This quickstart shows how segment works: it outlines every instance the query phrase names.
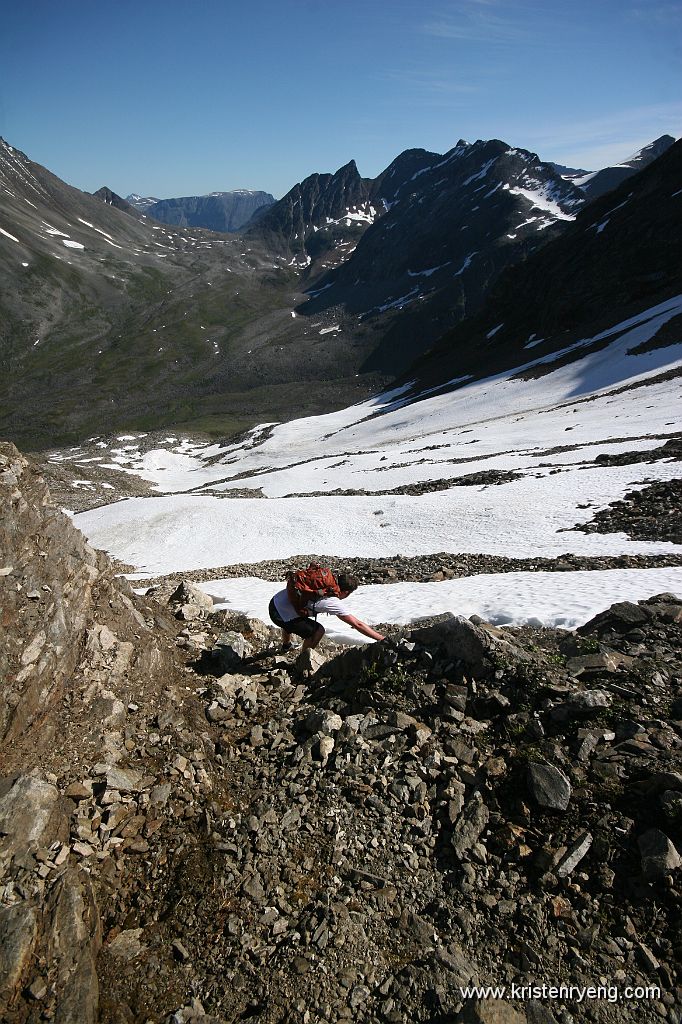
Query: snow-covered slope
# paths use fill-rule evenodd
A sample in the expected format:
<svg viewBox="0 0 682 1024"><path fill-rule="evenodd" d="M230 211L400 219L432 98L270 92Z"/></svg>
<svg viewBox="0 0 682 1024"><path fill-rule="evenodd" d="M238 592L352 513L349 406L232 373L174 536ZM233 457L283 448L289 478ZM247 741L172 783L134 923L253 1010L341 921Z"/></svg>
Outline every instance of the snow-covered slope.
<svg viewBox="0 0 682 1024"><path fill-rule="evenodd" d="M142 453L138 437L99 453L102 462L151 481L164 497L131 499L78 515L77 522L93 543L138 567L142 576L300 556L315 552L337 560L360 556L383 559L439 552L488 554L514 558L557 558L568 551L584 557L682 554L682 545L660 540L632 540L622 533L573 532L573 527L588 522L597 510L648 482L682 479L682 462L659 455L662 443L679 433L681 343L632 354L682 312L682 294L604 332L605 347L538 377L518 378L507 373L463 386L454 393L427 395L407 406L399 390L336 413L257 428L236 444L208 446L170 438L163 446ZM388 593L383 586L358 593L356 611L375 621L387 620L387 599L400 604L402 621L437 610L478 611L501 621L544 621L573 626L608 601L682 587L682 567L581 574L572 587L549 572L544 586L537 574L477 578L473 587L447 582ZM207 591L235 606L265 615L263 602L273 585L240 581L207 582ZM598 456L624 456L624 464L604 465ZM86 459L83 450L56 458ZM243 497L245 487L262 496Z"/></svg>

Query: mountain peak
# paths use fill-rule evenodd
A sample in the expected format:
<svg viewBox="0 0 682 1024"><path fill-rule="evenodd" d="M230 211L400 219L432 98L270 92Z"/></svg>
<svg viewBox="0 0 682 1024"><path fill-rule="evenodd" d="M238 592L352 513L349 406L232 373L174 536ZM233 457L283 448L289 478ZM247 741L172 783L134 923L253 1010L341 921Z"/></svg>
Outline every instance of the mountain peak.
<svg viewBox="0 0 682 1024"><path fill-rule="evenodd" d="M661 155L674 144L675 140L671 135L664 134L645 146L622 162L622 166L635 166L639 169L656 158Z"/></svg>
<svg viewBox="0 0 682 1024"><path fill-rule="evenodd" d="M108 205L113 206L122 211L133 215L138 216L138 212L132 204L114 192L107 186L103 186L92 194L97 198Z"/></svg>
<svg viewBox="0 0 682 1024"><path fill-rule="evenodd" d="M662 135L620 163L605 167L582 178L575 179L575 183L584 191L590 201L614 189L630 176L642 170L661 156L675 143L675 139L669 135Z"/></svg>

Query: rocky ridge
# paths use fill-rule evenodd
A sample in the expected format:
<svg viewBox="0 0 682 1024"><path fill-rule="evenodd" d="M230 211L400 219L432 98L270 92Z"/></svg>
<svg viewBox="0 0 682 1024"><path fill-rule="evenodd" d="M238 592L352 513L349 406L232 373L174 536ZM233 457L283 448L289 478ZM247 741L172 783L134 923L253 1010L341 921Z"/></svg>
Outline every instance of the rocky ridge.
<svg viewBox="0 0 682 1024"><path fill-rule="evenodd" d="M205 595L186 582L165 606L136 598L48 501L43 482L11 446L2 446L2 579L6 616L2 670L13 685L6 703L0 790L0 919L3 1013L8 1022L196 1022L459 1021L564 1024L580 1019L610 1022L680 1020L680 851L682 847L682 601L671 594L613 606L573 634L535 628L502 629L448 614L391 635L391 642L344 650L326 642L315 652L281 655L273 628L244 616L213 612ZM463 985L546 984L603 985L602 999L470 999ZM629 984L647 991L638 1001L624 996ZM64 656L58 683L49 682Z"/></svg>
<svg viewBox="0 0 682 1024"><path fill-rule="evenodd" d="M601 570L631 568L653 568L682 565L682 556L675 554L643 555L581 556L568 552L557 557L513 558L497 555L441 552L430 555L398 556L383 558L347 557L342 560L325 554L299 554L289 559L269 560L192 570L144 580L144 586L152 589L156 599L164 600L184 580L195 583L225 578L254 576L275 582L285 579L287 572L294 567L315 562L330 566L333 571L347 571L356 577L361 585L406 582L433 582L490 573L536 572L569 572L583 570ZM128 566L122 571L133 571Z"/></svg>

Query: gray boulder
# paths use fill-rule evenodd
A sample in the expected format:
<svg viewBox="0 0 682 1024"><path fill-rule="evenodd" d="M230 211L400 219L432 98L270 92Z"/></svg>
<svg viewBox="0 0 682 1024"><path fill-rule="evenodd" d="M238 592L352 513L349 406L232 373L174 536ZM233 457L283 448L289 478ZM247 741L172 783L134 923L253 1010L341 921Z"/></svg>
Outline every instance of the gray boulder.
<svg viewBox="0 0 682 1024"><path fill-rule="evenodd" d="M203 592L200 588L188 581L183 580L169 598L169 603L174 604L196 604L203 608L210 609L213 607L213 601L211 597Z"/></svg>
<svg viewBox="0 0 682 1024"><path fill-rule="evenodd" d="M670 874L682 865L682 859L674 844L660 829L652 828L643 833L638 839L643 875L648 880L659 880Z"/></svg>
<svg viewBox="0 0 682 1024"><path fill-rule="evenodd" d="M548 809L563 810L567 808L571 795L571 785L565 774L559 769L551 765L536 763L531 763L528 767L528 783L530 791L539 805Z"/></svg>
<svg viewBox="0 0 682 1024"><path fill-rule="evenodd" d="M411 630L409 635L411 639L428 647L436 646L441 648L445 657L462 661L475 674L485 671L493 661L501 657L517 660L526 660L526 655L512 644L503 634L501 630L486 624L477 625L462 616L452 616L428 626Z"/></svg>
<svg viewBox="0 0 682 1024"><path fill-rule="evenodd" d="M213 652L219 663L220 668L225 672L229 672L239 667L242 661L253 653L253 649L241 633L234 631L226 631L218 636Z"/></svg>

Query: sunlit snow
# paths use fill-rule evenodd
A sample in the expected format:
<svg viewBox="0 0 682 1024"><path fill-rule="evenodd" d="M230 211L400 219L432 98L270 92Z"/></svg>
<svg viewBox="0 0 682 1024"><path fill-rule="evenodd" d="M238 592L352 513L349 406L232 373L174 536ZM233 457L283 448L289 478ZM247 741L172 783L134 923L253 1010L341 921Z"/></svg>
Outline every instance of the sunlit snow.
<svg viewBox="0 0 682 1024"><path fill-rule="evenodd" d="M504 188L514 195L519 195L525 198L535 207L549 213L554 219L567 220L575 220L575 214L569 214L564 212L556 201L549 195L548 190L541 187L536 189L512 187L505 183Z"/></svg>
<svg viewBox="0 0 682 1024"><path fill-rule="evenodd" d="M110 450L108 466L146 479L159 490L159 498L134 498L77 515L76 521L94 544L137 568L142 576L299 556L315 551L335 559L467 552L520 558L557 557L569 552L585 556L682 552L682 546L660 541L632 541L625 535L575 532L573 526L590 521L595 511L651 481L682 478L682 463L668 460L608 466L594 464L597 455L652 450L679 429L679 377L664 374L682 364L682 343L635 355L630 353L682 312L681 295L565 348L575 361L556 367L558 353L529 361L526 370L545 369L541 377L504 373L482 381L462 382L457 391L430 394L407 406L408 385L339 411L280 424L262 424L231 444L204 444L166 439L172 445L142 453L136 443ZM480 614L493 621L539 621L571 627L617 599L637 599L662 590L682 591L682 569L616 570L576 573L517 573L407 586L401 600L394 586L361 589L354 597L356 613L373 621L395 620L398 613L409 618L444 610ZM270 583L242 580L205 584L210 593L264 616L263 603L274 587ZM500 484L456 485L459 479L487 470L511 471L516 477ZM395 493L394 488L445 480L423 494ZM232 498L229 491L246 488L265 497ZM118 441L137 441L138 435L121 435ZM531 334L527 347L542 343ZM360 493L334 496L335 489Z"/></svg>
<svg viewBox="0 0 682 1024"><path fill-rule="evenodd" d="M370 624L388 623L407 624L421 617L449 612L466 616L477 615L497 625L543 625L566 628L573 628L582 624L615 600L638 601L656 593L682 591L682 570L666 568L647 570L619 570L559 572L528 572L488 574L438 582L402 582L361 587L347 601L350 612ZM268 622L267 606L278 584L253 577L214 580L200 585L213 598L216 609L239 610ZM348 643L365 643L351 627L333 616L321 616L320 621L330 639Z"/></svg>

